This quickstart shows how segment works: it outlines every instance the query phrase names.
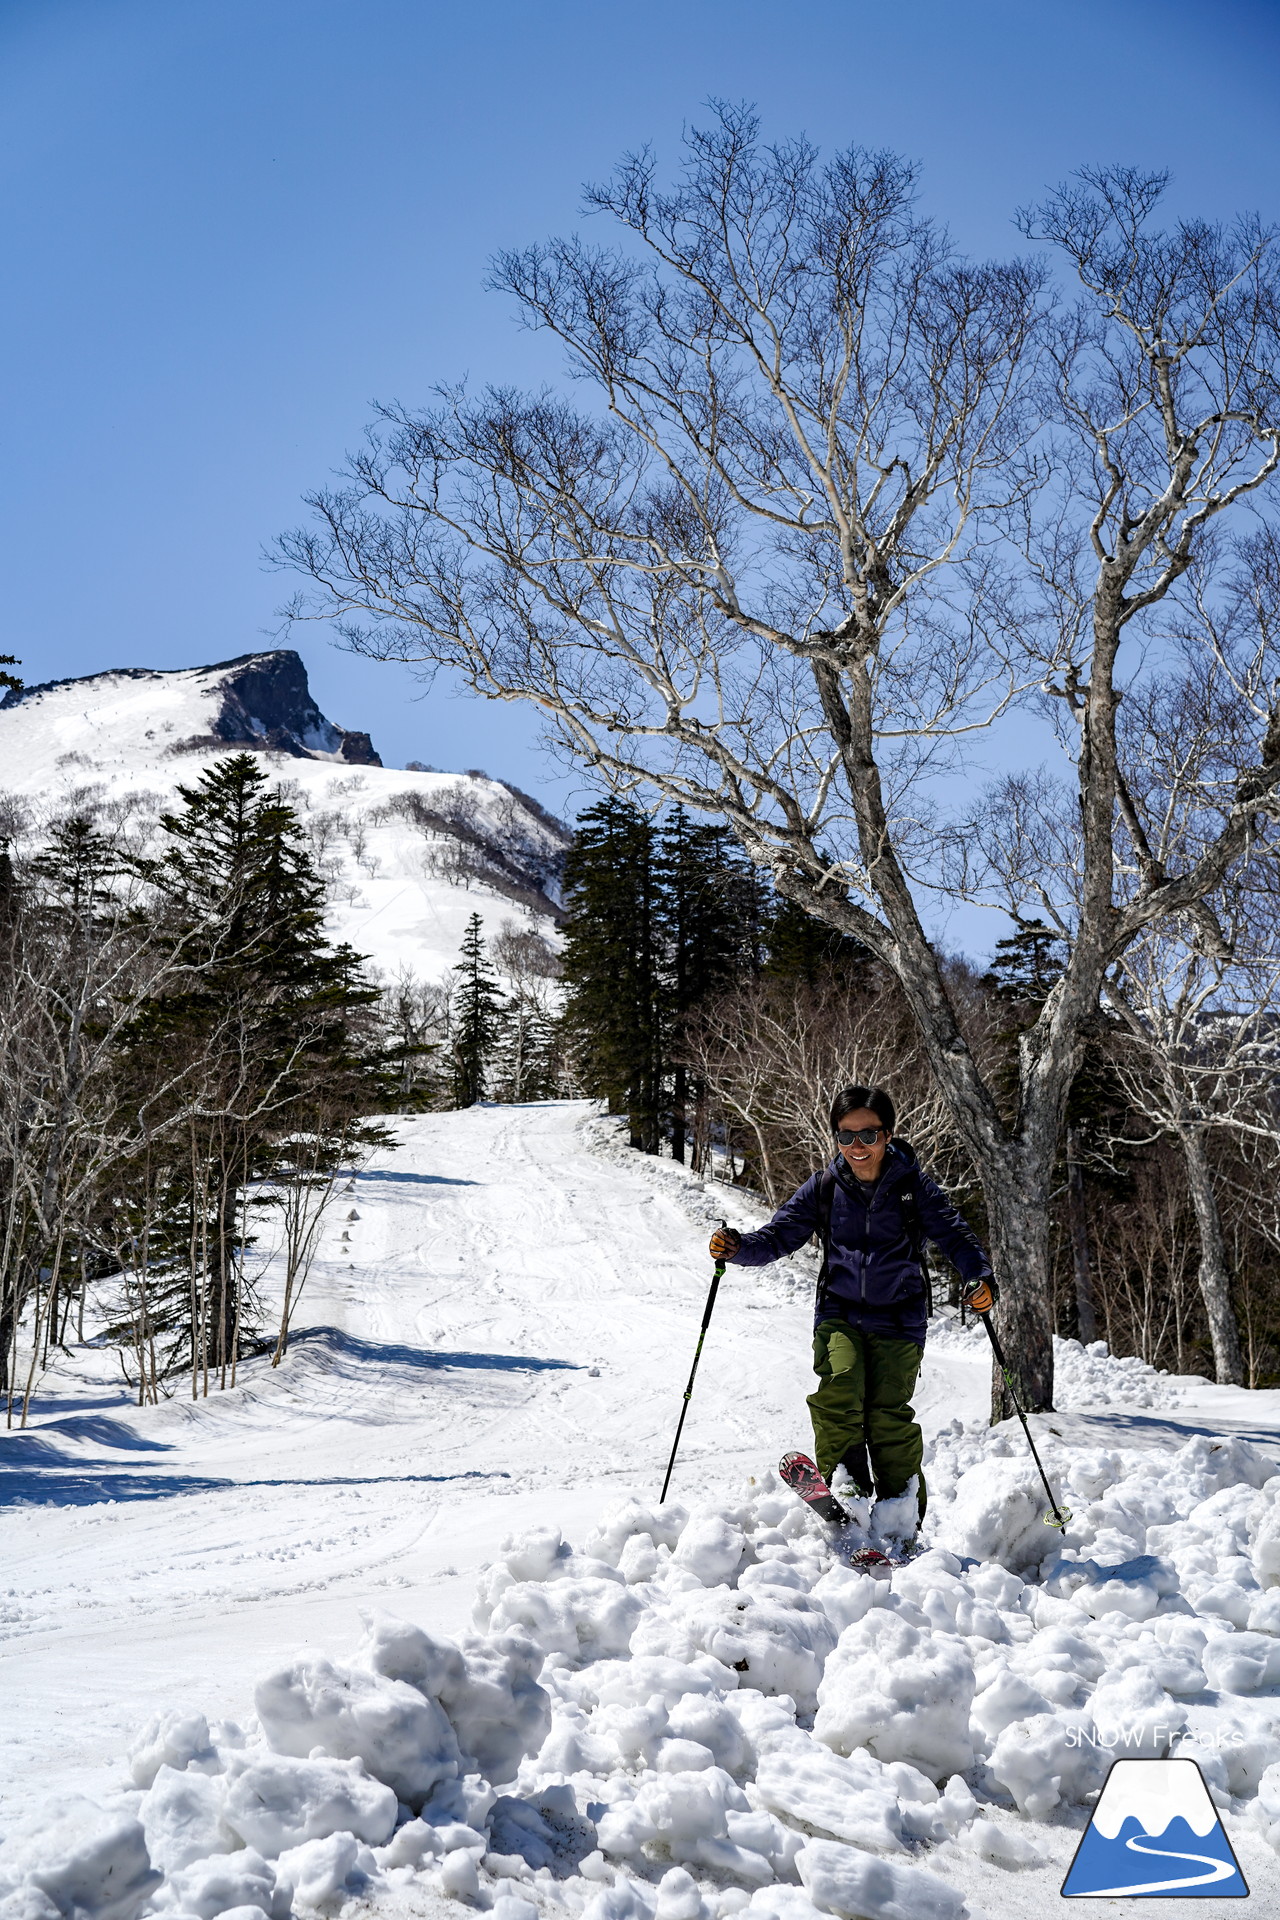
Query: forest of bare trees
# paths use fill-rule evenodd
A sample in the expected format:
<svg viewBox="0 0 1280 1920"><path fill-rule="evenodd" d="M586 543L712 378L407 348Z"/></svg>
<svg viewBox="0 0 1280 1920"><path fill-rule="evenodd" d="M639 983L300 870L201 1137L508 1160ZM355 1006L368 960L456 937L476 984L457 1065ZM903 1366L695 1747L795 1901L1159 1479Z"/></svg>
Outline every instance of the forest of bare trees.
<svg viewBox="0 0 1280 1920"><path fill-rule="evenodd" d="M1155 1367L1259 1386L1280 1379L1280 1044L1273 987L1253 976L1253 993L1229 1008L1192 965L1180 985L1175 1014L1156 1020L1149 1006L1110 1008L1093 1023L1071 1099L1049 1195L1050 1308L1055 1332L1140 1357ZM856 982L828 973L811 982L764 973L697 1008L686 1030L686 1059L704 1095L696 1169L737 1179L775 1206L831 1154L826 1105L831 1087L846 1078L892 1088L902 1131L985 1236L984 1191L927 1064L908 1006L892 974L868 959ZM1012 1090L1018 1039L1053 980L1027 959L1049 943L1043 929L1009 939L993 973L950 962L946 976L967 1040L994 1085Z"/></svg>

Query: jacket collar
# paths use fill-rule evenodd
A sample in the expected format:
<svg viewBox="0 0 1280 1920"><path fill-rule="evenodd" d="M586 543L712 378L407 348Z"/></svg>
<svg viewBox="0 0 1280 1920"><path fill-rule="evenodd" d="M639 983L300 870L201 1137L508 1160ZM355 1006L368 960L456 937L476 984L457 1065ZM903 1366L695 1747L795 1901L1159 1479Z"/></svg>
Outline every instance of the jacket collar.
<svg viewBox="0 0 1280 1920"><path fill-rule="evenodd" d="M903 1180L914 1163L915 1157L909 1148L905 1150L890 1142L879 1178L869 1189L852 1173L840 1152L836 1152L831 1163L836 1178L848 1192L858 1194L860 1198L868 1199L883 1191L896 1186Z"/></svg>

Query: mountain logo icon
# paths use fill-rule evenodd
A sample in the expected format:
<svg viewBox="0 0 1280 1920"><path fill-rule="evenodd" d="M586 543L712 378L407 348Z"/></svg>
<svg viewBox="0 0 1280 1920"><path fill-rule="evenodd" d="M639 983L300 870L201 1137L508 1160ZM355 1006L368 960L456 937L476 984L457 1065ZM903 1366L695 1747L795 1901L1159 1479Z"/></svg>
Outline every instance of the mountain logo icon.
<svg viewBox="0 0 1280 1920"><path fill-rule="evenodd" d="M1114 1762L1061 1889L1062 1897L1178 1896L1183 1897L1247 1897L1249 1891L1196 1761L1187 1758L1165 1760L1122 1758Z"/></svg>

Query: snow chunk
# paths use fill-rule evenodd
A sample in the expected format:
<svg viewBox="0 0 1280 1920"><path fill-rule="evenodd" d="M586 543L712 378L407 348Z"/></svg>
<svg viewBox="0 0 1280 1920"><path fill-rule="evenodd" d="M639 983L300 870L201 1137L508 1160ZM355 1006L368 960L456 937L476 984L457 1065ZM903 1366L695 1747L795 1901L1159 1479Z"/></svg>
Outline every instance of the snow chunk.
<svg viewBox="0 0 1280 1920"><path fill-rule="evenodd" d="M829 1842L813 1841L800 1852L796 1863L803 1883L818 1908L856 1920L961 1920L967 1910L961 1893L924 1868L903 1865Z"/></svg>
<svg viewBox="0 0 1280 1920"><path fill-rule="evenodd" d="M744 1534L715 1510L695 1513L681 1534L673 1556L674 1564L694 1574L704 1587L712 1588L732 1582L736 1576L746 1544Z"/></svg>
<svg viewBox="0 0 1280 1920"><path fill-rule="evenodd" d="M1280 1643L1269 1635L1245 1631L1212 1634L1207 1641L1202 1659L1209 1685L1221 1691L1239 1694L1248 1694L1280 1684Z"/></svg>
<svg viewBox="0 0 1280 1920"><path fill-rule="evenodd" d="M975 1697L971 1712L971 1725L988 1743L993 1742L1006 1727L1014 1722L1050 1710L1050 1703L1040 1691L1007 1666L1002 1663Z"/></svg>
<svg viewBox="0 0 1280 1920"><path fill-rule="evenodd" d="M547 1580L558 1561L567 1558L571 1552L558 1528L538 1527L502 1539L500 1553L507 1570L517 1582Z"/></svg>
<svg viewBox="0 0 1280 1920"><path fill-rule="evenodd" d="M698 1864L764 1885L775 1877L771 1863L753 1850L738 1846L729 1835L729 1813L750 1814L751 1808L743 1793L726 1773L715 1767L701 1771L644 1778L630 1801L615 1802L598 1821L599 1846L604 1853L623 1858L640 1855L646 1843L660 1839L675 1861Z"/></svg>
<svg viewBox="0 0 1280 1920"><path fill-rule="evenodd" d="M128 1812L106 1810L84 1797L75 1796L64 1802L50 1802L43 1814L10 1834L0 1846L0 1895L27 1892L43 1897L59 1914L73 1920L132 1920L161 1880L149 1861L143 1825Z"/></svg>
<svg viewBox="0 0 1280 1920"><path fill-rule="evenodd" d="M255 1704L269 1743L276 1752L306 1759L316 1751L340 1759L361 1758L372 1775L416 1811L438 1783L458 1775L461 1758L453 1727L440 1706L403 1681L390 1680L356 1668L338 1667L322 1656L304 1656L266 1676L255 1689Z"/></svg>
<svg viewBox="0 0 1280 1920"><path fill-rule="evenodd" d="M454 1729L463 1766L500 1782L513 1777L523 1756L538 1749L547 1736L551 1721L549 1696L537 1681L546 1649L515 1632L464 1636L458 1644L385 1613L364 1615L366 1631L358 1655L377 1675L407 1684L439 1703Z"/></svg>
<svg viewBox="0 0 1280 1920"><path fill-rule="evenodd" d="M474 1901L479 1894L479 1881L475 1856L470 1850L459 1848L450 1851L444 1856L439 1873L440 1886L443 1892L456 1898Z"/></svg>
<svg viewBox="0 0 1280 1920"><path fill-rule="evenodd" d="M221 1762L213 1746L207 1721L203 1714L171 1711L149 1720L127 1749L131 1776L137 1786L149 1789L161 1767L166 1766L179 1771L194 1766L207 1773L220 1772Z"/></svg>
<svg viewBox="0 0 1280 1920"><path fill-rule="evenodd" d="M668 1719L668 1732L672 1739L689 1743L696 1742L710 1753L713 1764L734 1775L746 1770L753 1758L750 1742L744 1730L741 1718L731 1709L723 1695L717 1692L709 1694L686 1693L671 1710Z"/></svg>
<svg viewBox="0 0 1280 1920"><path fill-rule="evenodd" d="M1122 1751L1125 1756L1160 1759L1168 1753L1172 1740L1185 1727L1187 1714L1159 1685L1150 1672L1136 1666L1103 1676L1092 1697L1090 1706L1097 1743L1111 1752Z"/></svg>
<svg viewBox="0 0 1280 1920"><path fill-rule="evenodd" d="M164 1904L181 1916L196 1916L196 1920L212 1920L235 1909L250 1909L270 1916L270 1920L284 1920L289 1911L288 1889L277 1890L275 1871L255 1850L247 1849L208 1856L172 1873L164 1888Z"/></svg>
<svg viewBox="0 0 1280 1920"><path fill-rule="evenodd" d="M875 1602L877 1583L869 1576L837 1563L824 1573L812 1589L812 1597L820 1603L839 1634L846 1627L863 1618Z"/></svg>
<svg viewBox="0 0 1280 1920"><path fill-rule="evenodd" d="M967 1723L976 1685L972 1662L957 1640L924 1632L888 1609L878 1606L843 1632L818 1689L818 1709L813 1728L815 1737L844 1755L864 1745L882 1760L907 1760L934 1780L970 1767L974 1756Z"/></svg>
<svg viewBox="0 0 1280 1920"><path fill-rule="evenodd" d="M491 1608L477 1604L476 1622L498 1632L509 1628L535 1642L544 1654L557 1655L577 1666L627 1653L633 1631L645 1608L642 1599L623 1583L600 1579L563 1579L550 1584L529 1581L513 1584L499 1594Z"/></svg>
<svg viewBox="0 0 1280 1920"><path fill-rule="evenodd" d="M396 1824L397 1798L392 1788L370 1777L361 1758L347 1759L274 1757L233 1762L225 1805L225 1819L242 1840L269 1859L311 1841L344 1831L374 1846L388 1840Z"/></svg>
<svg viewBox="0 0 1280 1920"><path fill-rule="evenodd" d="M963 1843L980 1858L1003 1867L1017 1869L1045 1865L1045 1857L1027 1835L985 1818L978 1818L968 1827Z"/></svg>
<svg viewBox="0 0 1280 1920"><path fill-rule="evenodd" d="M667 1604L647 1611L632 1635L631 1648L634 1655L662 1655L688 1664L700 1653L747 1677L747 1684L765 1693L790 1695L801 1712L813 1711L824 1662L836 1644L836 1631L820 1603L807 1596L774 1588L698 1590L675 1595Z"/></svg>
<svg viewBox="0 0 1280 1920"><path fill-rule="evenodd" d="M1280 1761L1267 1767L1258 1783L1256 1816L1258 1824L1268 1842L1276 1852L1280 1854Z"/></svg>
<svg viewBox="0 0 1280 1920"><path fill-rule="evenodd" d="M167 1874L208 1855L233 1850L239 1837L224 1821L225 1781L194 1771L180 1771L163 1764L137 1810L144 1829L147 1848L152 1864Z"/></svg>
<svg viewBox="0 0 1280 1920"><path fill-rule="evenodd" d="M334 1832L324 1838L313 1839L282 1854L277 1864L278 1883L281 1895L292 1904L309 1910L323 1912L368 1892L376 1876L376 1865L371 1855L350 1832Z"/></svg>
<svg viewBox="0 0 1280 1920"><path fill-rule="evenodd" d="M1014 1572L1024 1572L1040 1564L1056 1537L1042 1525L1047 1500L1033 1461L1023 1456L997 1457L985 1459L962 1474L934 1535L936 1545L963 1558L997 1562Z"/></svg>
<svg viewBox="0 0 1280 1920"><path fill-rule="evenodd" d="M1248 1517L1249 1536L1258 1583L1263 1589L1280 1586L1280 1476L1275 1476L1266 1482L1253 1501Z"/></svg>
<svg viewBox="0 0 1280 1920"><path fill-rule="evenodd" d="M621 1567L622 1557L628 1542L634 1539L647 1539L651 1547L665 1546L669 1551L674 1549L689 1518L687 1510L676 1502L650 1506L632 1499L605 1514L596 1530L585 1542L585 1552L616 1567Z"/></svg>
<svg viewBox="0 0 1280 1920"><path fill-rule="evenodd" d="M879 1762L863 1751L842 1759L798 1729L793 1740L764 1756L759 1763L755 1781L757 1795L767 1808L863 1849L886 1854L903 1852L897 1795Z"/></svg>
<svg viewBox="0 0 1280 1920"><path fill-rule="evenodd" d="M802 1890L793 1886L775 1885L758 1889L752 1894L749 1906L746 1910L752 1920L817 1920L819 1910Z"/></svg>
<svg viewBox="0 0 1280 1920"><path fill-rule="evenodd" d="M445 1681L438 1699L451 1720L466 1766L498 1784L513 1778L524 1755L538 1749L550 1726L550 1699L537 1679L543 1663L542 1650L518 1633L507 1632L484 1636L466 1636L460 1643L464 1674L458 1679Z"/></svg>
<svg viewBox="0 0 1280 1920"><path fill-rule="evenodd" d="M1012 1795L1020 1812L1041 1820L1061 1801L1078 1801L1102 1783L1109 1757L1091 1744L1091 1724L1084 1715L1042 1713L1012 1723L1001 1731L987 1765L991 1776Z"/></svg>

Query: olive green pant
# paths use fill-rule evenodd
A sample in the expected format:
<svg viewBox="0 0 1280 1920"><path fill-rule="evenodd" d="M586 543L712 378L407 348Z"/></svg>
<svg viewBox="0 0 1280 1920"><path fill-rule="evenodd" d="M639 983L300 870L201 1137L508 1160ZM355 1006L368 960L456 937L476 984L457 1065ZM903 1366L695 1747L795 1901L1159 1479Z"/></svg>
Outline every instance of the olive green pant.
<svg viewBox="0 0 1280 1920"><path fill-rule="evenodd" d="M910 1403L922 1358L921 1348L913 1341L865 1333L843 1321L828 1318L819 1324L814 1334L814 1365L820 1382L808 1400L814 1433L817 1465L828 1481L842 1462L861 1493L887 1497L902 1495L913 1476L918 1476L920 1514L923 1518L927 1498L922 1469L923 1436Z"/></svg>

